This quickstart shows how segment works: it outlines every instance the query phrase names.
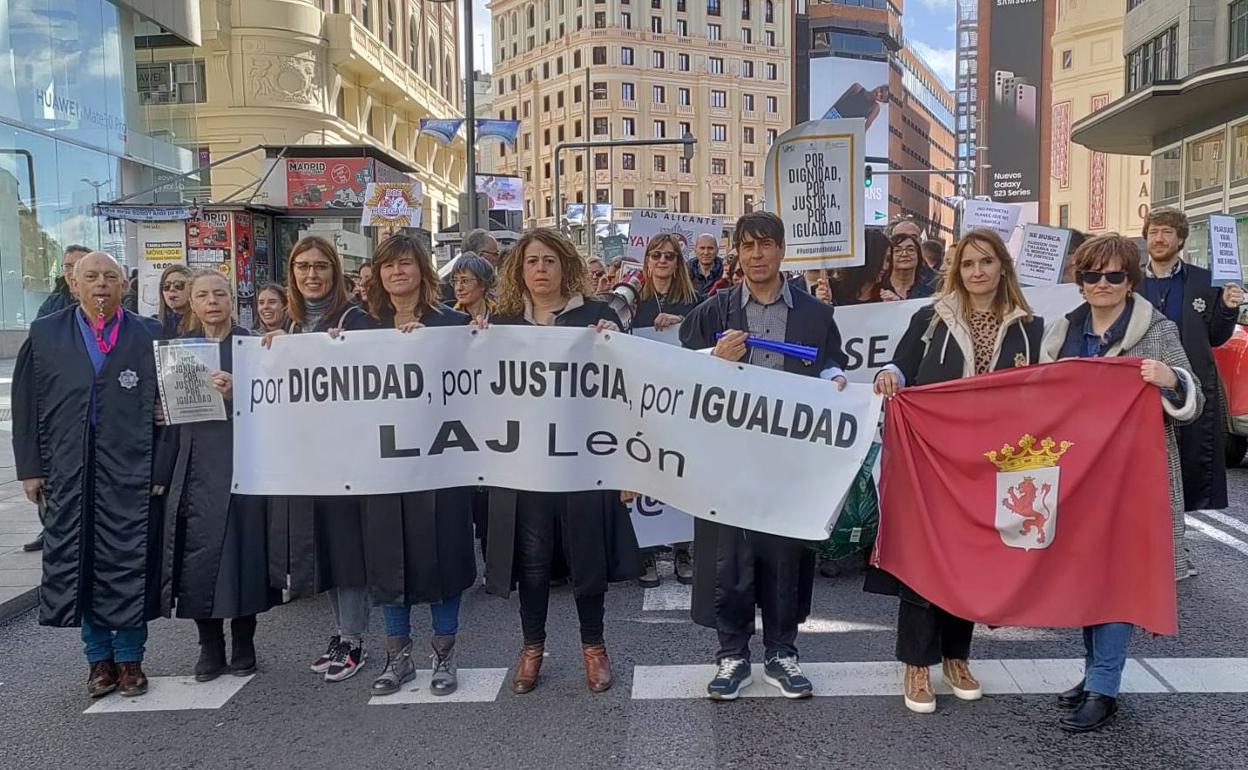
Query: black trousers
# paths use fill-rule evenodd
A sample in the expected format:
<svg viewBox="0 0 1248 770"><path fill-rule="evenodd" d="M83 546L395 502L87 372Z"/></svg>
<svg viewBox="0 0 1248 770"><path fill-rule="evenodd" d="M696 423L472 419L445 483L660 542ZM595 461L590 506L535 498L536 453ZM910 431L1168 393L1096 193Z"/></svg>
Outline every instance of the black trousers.
<svg viewBox="0 0 1248 770"><path fill-rule="evenodd" d="M945 659L968 659L974 630L974 622L954 616L934 605L925 606L901 599L899 609L896 654L898 660L908 665L919 666L931 666Z"/></svg>
<svg viewBox="0 0 1248 770"><path fill-rule="evenodd" d="M719 573L716 590L728 592L717 604L717 617L720 629L727 627L734 631L718 630L719 648L716 657L717 661L730 657L750 658L749 643L754 631L756 609L761 613L765 659L777 656L798 657L797 642L799 620L797 572L796 562L803 544L788 538L741 529L732 528L730 535L735 538L736 567ZM736 585L728 586L730 575ZM796 555L785 551L797 550Z"/></svg>
<svg viewBox="0 0 1248 770"><path fill-rule="evenodd" d="M526 645L544 643L551 582L555 560L559 552L558 520L566 505L565 496L555 493L525 493L518 496L516 512L515 557L523 638ZM603 644L604 636L605 592L576 598L582 644Z"/></svg>

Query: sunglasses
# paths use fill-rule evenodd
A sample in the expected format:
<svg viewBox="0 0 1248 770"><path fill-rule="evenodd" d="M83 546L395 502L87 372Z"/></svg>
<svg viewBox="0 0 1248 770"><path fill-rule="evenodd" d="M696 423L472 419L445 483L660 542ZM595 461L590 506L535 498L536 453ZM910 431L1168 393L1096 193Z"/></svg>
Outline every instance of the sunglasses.
<svg viewBox="0 0 1248 770"><path fill-rule="evenodd" d="M182 291L186 286L186 281L171 281L163 284L163 290L168 291L173 290Z"/></svg>
<svg viewBox="0 0 1248 770"><path fill-rule="evenodd" d="M1099 283L1102 278L1106 279L1110 285L1121 285L1127 280L1127 273L1124 271L1112 271L1106 272L1091 270L1079 271L1078 277L1081 283L1087 285L1094 285Z"/></svg>
<svg viewBox="0 0 1248 770"><path fill-rule="evenodd" d="M673 262L679 259L679 254L669 251L665 251L661 252L652 252L649 256L657 261Z"/></svg>

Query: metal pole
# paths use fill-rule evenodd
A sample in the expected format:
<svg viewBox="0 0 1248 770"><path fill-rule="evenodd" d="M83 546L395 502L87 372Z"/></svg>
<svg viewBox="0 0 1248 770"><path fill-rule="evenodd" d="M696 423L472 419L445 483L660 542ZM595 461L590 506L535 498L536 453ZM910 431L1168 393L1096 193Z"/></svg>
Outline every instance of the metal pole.
<svg viewBox="0 0 1248 770"><path fill-rule="evenodd" d="M475 186L476 168L475 145L476 141L475 112L475 80L473 42L473 0L464 0L464 39L466 43L465 62L467 73L465 94L466 140L466 179L465 186L469 206L468 221L470 230L481 226L477 219L476 191Z"/></svg>
<svg viewBox="0 0 1248 770"><path fill-rule="evenodd" d="M595 172L593 166L593 154L591 149L587 146L585 157L586 189L585 194L585 223L587 245L590 240L589 232L592 224L593 186ZM590 62L586 62L585 77L585 135L587 145L593 140L593 129L591 111L592 98L591 83Z"/></svg>

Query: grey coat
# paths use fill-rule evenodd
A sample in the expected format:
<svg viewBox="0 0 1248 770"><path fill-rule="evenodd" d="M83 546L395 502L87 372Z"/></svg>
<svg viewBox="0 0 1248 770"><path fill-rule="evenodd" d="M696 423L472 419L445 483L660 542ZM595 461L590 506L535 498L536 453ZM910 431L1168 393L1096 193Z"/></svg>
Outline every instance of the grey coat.
<svg viewBox="0 0 1248 770"><path fill-rule="evenodd" d="M1201 414L1205 401L1200 382L1191 372L1191 365L1181 343L1177 327L1144 298L1137 295L1132 305L1131 315L1124 338L1106 352L1106 356L1129 356L1160 361L1170 366L1184 383L1185 401L1177 406L1161 395L1165 419L1164 427L1169 469L1169 486L1174 539L1174 555L1176 578L1186 577L1189 565L1184 543L1184 507L1182 475L1175 426L1190 424ZM1063 318L1056 320L1046 333L1042 344L1041 362L1050 362L1058 358L1072 322L1083 323L1089 311L1086 302Z"/></svg>

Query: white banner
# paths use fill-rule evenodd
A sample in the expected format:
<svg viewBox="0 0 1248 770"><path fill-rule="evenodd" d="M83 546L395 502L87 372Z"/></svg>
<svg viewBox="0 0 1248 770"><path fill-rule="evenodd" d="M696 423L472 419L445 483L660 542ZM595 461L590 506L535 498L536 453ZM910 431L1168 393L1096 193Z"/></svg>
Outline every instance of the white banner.
<svg viewBox="0 0 1248 770"><path fill-rule="evenodd" d="M848 357L847 378L852 382L871 383L878 370L893 359L896 347L906 330L914 313L933 300L926 298L920 299L841 307L836 308L835 315L845 352ZM1055 286L1025 288L1024 293L1034 313L1042 317L1047 325L1066 315L1083 301L1074 283Z"/></svg>
<svg viewBox="0 0 1248 770"><path fill-rule="evenodd" d="M659 234L670 233L678 237L684 245L683 250L686 259L692 258L696 238L703 233L713 235L718 249L723 227L723 218L718 216L709 216L645 209L633 209L628 226L626 258L641 263L645 258L645 248L652 237Z"/></svg>
<svg viewBox="0 0 1248 770"><path fill-rule="evenodd" d="M783 220L785 228L785 255L782 270L849 267L865 264L864 219L865 121L861 119L809 121L786 131L773 144L767 155L764 180L767 208Z"/></svg>
<svg viewBox="0 0 1248 770"><path fill-rule="evenodd" d="M629 507L634 530L641 548L646 548L693 541L693 518L682 511L668 506L658 500L645 496L637 496Z"/></svg>
<svg viewBox="0 0 1248 770"><path fill-rule="evenodd" d="M501 327L478 330L466 327L422 329L407 335L391 330L280 336L267 351L255 336L235 340L234 485L238 493L268 495L369 495L473 485L544 491L632 490L708 520L799 538L823 539L872 441L882 404L867 386L852 385L842 392L827 381L738 364L619 333L598 333L588 329Z"/></svg>

